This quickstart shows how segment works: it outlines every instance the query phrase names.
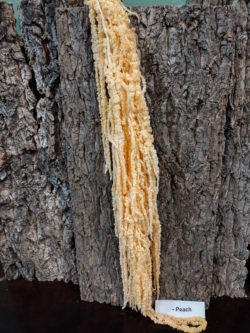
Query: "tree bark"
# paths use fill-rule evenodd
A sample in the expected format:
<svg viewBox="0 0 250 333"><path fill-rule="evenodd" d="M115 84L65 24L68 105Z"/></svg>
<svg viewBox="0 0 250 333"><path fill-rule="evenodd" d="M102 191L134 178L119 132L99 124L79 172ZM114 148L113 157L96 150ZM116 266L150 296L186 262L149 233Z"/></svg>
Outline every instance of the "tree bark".
<svg viewBox="0 0 250 333"><path fill-rule="evenodd" d="M67 178L64 143L60 136L60 111L55 97L57 92L59 73L59 68L53 65L53 42L49 43L51 53L47 53L46 47L40 48L46 31L41 31L39 24L43 25L46 17L41 17L36 23L25 30L26 39L30 38L33 48L29 48L15 33L15 24L11 5L0 3L0 64L1 68L0 93L0 123L1 129L0 138L0 208L0 260L6 278L11 279L21 276L29 280L37 279L42 281L53 280L78 281L75 262L75 252L73 232L73 224L70 201L70 191ZM31 6L27 12L32 21L36 19ZM47 22L50 16L46 16Z"/></svg>
<svg viewBox="0 0 250 333"><path fill-rule="evenodd" d="M104 162L101 138L101 131L96 92L88 11L81 1L41 1L23 0L21 6L22 38L17 38L13 26L13 19L10 5L1 4L0 65L4 74L0 84L1 144L0 221L0 260L6 278L24 277L28 279L50 280L57 279L79 283L82 299L121 305L123 299L119 260L118 241L115 236L111 197L111 183L108 175L103 172ZM250 242L249 195L247 191L249 172L249 118L250 74L249 15L250 7L244 0L227 6L225 1L205 1L201 4L194 4L180 8L170 7L134 8L140 16L140 22L133 18L132 23L137 32L142 71L147 83L146 95L160 166L160 184L158 203L162 232L161 269L161 298L190 299L203 299L208 303L211 296L228 295L232 297L245 297L244 285L247 274L245 264L249 254L247 247Z"/></svg>

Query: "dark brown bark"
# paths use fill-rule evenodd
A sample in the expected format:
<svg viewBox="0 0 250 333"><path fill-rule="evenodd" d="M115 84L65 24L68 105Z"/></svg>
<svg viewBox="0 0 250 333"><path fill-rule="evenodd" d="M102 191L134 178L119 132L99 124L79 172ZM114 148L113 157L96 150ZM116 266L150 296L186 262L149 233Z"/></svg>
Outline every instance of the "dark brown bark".
<svg viewBox="0 0 250 333"><path fill-rule="evenodd" d="M1 69L0 92L0 123L1 129L0 138L0 180L0 259L6 278L11 279L21 276L29 280L36 278L40 280L61 280L77 282L72 217L70 210L70 196L63 151L58 148L61 143L58 131L60 120L59 110L51 90L53 86L53 78L49 77L51 71L43 70L48 62L49 56L35 43L43 38L43 33L39 27L39 20L33 28L32 34L25 31L27 39L35 36L35 31L40 38L32 39L33 47L37 52L30 51L29 47L24 48L22 40L16 35L12 9L10 5L0 3L0 63ZM33 66L29 66L26 57L26 51ZM39 57L40 67L33 60ZM34 13L30 7L31 15L35 20ZM54 75L58 77L59 71Z"/></svg>
<svg viewBox="0 0 250 333"><path fill-rule="evenodd" d="M141 17L140 24L134 18L143 73L147 83L147 98L160 166L160 187L158 202L162 231L161 298L202 299L207 301L213 295L245 296L244 285L247 273L245 263L249 253L246 248L250 242L247 182L249 175L249 98L250 92L249 15L244 0L225 7L226 2L204 1L202 5L197 4L178 8L170 7L136 8ZM1 113L2 126L1 139L3 170L7 175L1 182L0 260L7 279L22 275L29 279L49 280L53 278L78 281L82 299L122 305L122 283L120 275L118 241L114 234L111 198L111 185L108 175L103 173L103 158L100 122L97 104L90 31L87 8L82 6L82 1L33 1L23 0L21 14L24 47L12 30L0 40L0 51L4 48L20 50L20 59L13 58L10 64L1 59L0 64L6 72L13 70L18 93L8 94L12 86L9 80L12 72L4 77L0 98L9 98L7 116ZM27 80L23 80L19 69L23 67L29 72ZM1 14L1 27L7 24L8 14ZM21 117L17 105L22 105L24 110ZM20 229L20 217L25 227ZM14 156L8 147L17 152ZM9 10L10 6L0 5Z"/></svg>
<svg viewBox="0 0 250 333"><path fill-rule="evenodd" d="M104 160L101 139L101 130L96 93L91 46L90 29L87 9L85 8L61 9L57 12L57 21L59 60L61 75L61 82L60 86L62 99L62 106L64 114L64 131L68 145L68 173L70 182L77 256L77 265L80 278L79 283L81 290L82 299L110 302L114 304L121 304L122 298L122 287L120 274L118 242L114 233L114 223L112 214L111 195L111 188L108 174L104 175Z"/></svg>

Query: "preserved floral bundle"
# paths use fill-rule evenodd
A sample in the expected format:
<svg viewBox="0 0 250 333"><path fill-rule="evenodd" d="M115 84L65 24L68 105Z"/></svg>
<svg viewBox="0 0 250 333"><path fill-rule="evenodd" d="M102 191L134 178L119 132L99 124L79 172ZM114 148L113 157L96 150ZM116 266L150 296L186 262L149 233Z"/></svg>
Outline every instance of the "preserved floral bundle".
<svg viewBox="0 0 250 333"><path fill-rule="evenodd" d="M157 198L159 179L158 159L153 143L153 137L148 110L145 99L145 81L141 74L139 57L137 52L136 35L134 30L130 25L129 15L137 15L127 10L120 0L88 0L90 23L91 21L92 46L95 63L95 71L99 106L102 128L102 137L106 167L113 182L112 187L112 198L115 221L115 231L119 241L120 261L122 276L124 300L124 307L128 304L132 309L140 310L143 315L150 317L155 323L165 324L188 333L199 332L206 328L206 320L200 317L178 318L164 314L156 313L152 306L152 298L154 293L159 298L160 251L161 229L157 207Z"/></svg>

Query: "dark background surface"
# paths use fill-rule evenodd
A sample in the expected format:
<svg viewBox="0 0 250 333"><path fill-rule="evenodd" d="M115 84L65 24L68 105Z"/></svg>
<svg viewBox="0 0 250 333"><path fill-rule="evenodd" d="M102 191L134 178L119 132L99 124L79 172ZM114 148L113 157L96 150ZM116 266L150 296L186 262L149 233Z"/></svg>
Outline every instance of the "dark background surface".
<svg viewBox="0 0 250 333"><path fill-rule="evenodd" d="M129 309L122 310L121 308L105 304L91 303L80 301L78 286L59 282L47 283L49 282L27 282L23 280L17 280L15 281L2 281L0 284L0 333L7 333L72 333L131 333L136 332L145 333L178 332L165 326L155 325L151 320L144 318L141 314ZM250 333L250 299L231 299L227 297L226 298L212 299L210 307L206 314L208 323L207 333Z"/></svg>

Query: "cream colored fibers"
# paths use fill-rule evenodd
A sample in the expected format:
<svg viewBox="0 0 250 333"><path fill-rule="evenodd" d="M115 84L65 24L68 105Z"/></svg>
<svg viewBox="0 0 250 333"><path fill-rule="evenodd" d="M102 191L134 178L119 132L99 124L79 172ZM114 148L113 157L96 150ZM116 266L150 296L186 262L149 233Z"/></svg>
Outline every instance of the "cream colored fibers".
<svg viewBox="0 0 250 333"><path fill-rule="evenodd" d="M102 127L102 136L106 166L113 181L112 193L116 235L119 239L119 246L124 298L124 307L128 304L132 309L140 310L143 315L150 317L155 323L165 324L188 333L199 332L205 329L206 321L199 317L183 319L156 313L152 306L152 297L154 292L159 298L160 247L161 228L157 208L157 198L159 177L158 160L153 144L153 138L148 109L145 100L145 82L141 74L139 58L137 53L136 36L134 29L130 27L129 12L120 0L87 0L91 24L92 40L99 105Z"/></svg>

